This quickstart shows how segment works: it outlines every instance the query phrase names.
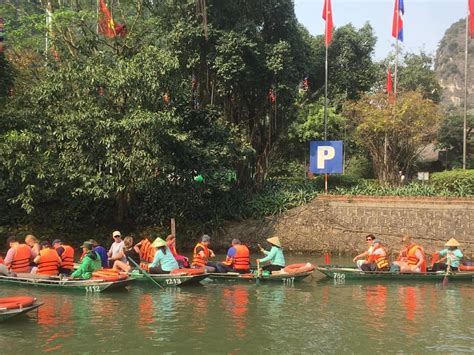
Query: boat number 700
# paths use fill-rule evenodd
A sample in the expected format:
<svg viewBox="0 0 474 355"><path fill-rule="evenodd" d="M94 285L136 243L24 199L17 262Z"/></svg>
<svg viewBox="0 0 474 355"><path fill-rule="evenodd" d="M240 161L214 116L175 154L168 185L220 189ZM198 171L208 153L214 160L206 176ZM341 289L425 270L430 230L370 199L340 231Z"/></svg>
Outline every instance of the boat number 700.
<svg viewBox="0 0 474 355"><path fill-rule="evenodd" d="M334 273L333 278L337 280L345 280L345 274L339 273Z"/></svg>

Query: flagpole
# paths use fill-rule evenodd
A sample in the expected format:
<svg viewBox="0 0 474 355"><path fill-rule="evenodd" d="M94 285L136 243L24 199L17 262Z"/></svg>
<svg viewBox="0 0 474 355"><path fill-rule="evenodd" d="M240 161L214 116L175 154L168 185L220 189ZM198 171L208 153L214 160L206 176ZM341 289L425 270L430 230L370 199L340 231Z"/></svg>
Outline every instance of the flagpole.
<svg viewBox="0 0 474 355"><path fill-rule="evenodd" d="M327 109L328 103L328 49L329 43L327 43L329 16L329 5L327 2L325 5L326 10L325 31L325 89L324 112L324 140L327 141L328 111L328 107ZM326 172L324 181L325 183L325 193L329 192L328 191L328 175Z"/></svg>
<svg viewBox="0 0 474 355"><path fill-rule="evenodd" d="M467 144L467 109L468 87L468 47L469 41L468 43L469 29L469 16L470 18L469 2L468 5L466 20L466 24L465 47L465 64L464 71L465 75L464 80L464 102L463 125L463 170L467 169L466 168Z"/></svg>
<svg viewBox="0 0 474 355"><path fill-rule="evenodd" d="M52 9L51 2L48 1L48 2L46 6L46 24L47 30L46 28L45 43L45 55L47 55L49 48L49 38L51 30L52 24Z"/></svg>

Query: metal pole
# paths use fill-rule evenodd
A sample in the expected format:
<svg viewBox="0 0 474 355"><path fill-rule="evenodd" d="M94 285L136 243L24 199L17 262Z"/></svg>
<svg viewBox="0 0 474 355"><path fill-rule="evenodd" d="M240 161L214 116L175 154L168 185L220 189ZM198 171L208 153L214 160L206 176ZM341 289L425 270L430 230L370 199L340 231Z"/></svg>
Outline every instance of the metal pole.
<svg viewBox="0 0 474 355"><path fill-rule="evenodd" d="M324 112L324 140L327 141L328 119L328 107L327 109L328 103L328 49L329 43L325 43L325 89ZM329 9L329 4L326 3L326 10L325 33L325 42L328 35ZM326 173L324 177L324 185L325 193L328 194L328 174Z"/></svg>
<svg viewBox="0 0 474 355"><path fill-rule="evenodd" d="M466 24L465 47L465 75L464 82L465 80L464 95L464 103L463 124L463 168L465 171L466 167L467 145L467 109L468 87L468 53L469 19L469 6L468 9L466 19Z"/></svg>

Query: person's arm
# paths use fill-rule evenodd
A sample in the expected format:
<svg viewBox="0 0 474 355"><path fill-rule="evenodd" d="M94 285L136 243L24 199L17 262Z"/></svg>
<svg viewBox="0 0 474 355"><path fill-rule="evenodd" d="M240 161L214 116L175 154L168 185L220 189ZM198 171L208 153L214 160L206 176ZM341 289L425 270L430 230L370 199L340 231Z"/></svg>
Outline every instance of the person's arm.
<svg viewBox="0 0 474 355"><path fill-rule="evenodd" d="M419 261L418 262L415 266L421 268L421 266L425 260L423 254L420 250L421 249L417 249L415 253L415 254Z"/></svg>
<svg viewBox="0 0 474 355"><path fill-rule="evenodd" d="M140 255L140 247L142 242L140 242L136 244L133 248L134 249L136 253Z"/></svg>
<svg viewBox="0 0 474 355"><path fill-rule="evenodd" d="M159 251L158 250L155 254L154 258L151 264L149 264L149 267L158 267L160 263L161 258L160 254L162 253Z"/></svg>
<svg viewBox="0 0 474 355"><path fill-rule="evenodd" d="M16 252L14 248L10 248L8 251L6 257L5 255L4 264L9 268L10 268L14 258Z"/></svg>
<svg viewBox="0 0 474 355"><path fill-rule="evenodd" d="M273 248L268 252L264 253L266 254L266 257L259 259L259 262L266 262L272 260L276 255L277 249L275 247L271 247Z"/></svg>
<svg viewBox="0 0 474 355"><path fill-rule="evenodd" d="M359 259L366 257L369 253L370 252L366 251L360 254L355 257L354 256L353 262L355 262Z"/></svg>
<svg viewBox="0 0 474 355"><path fill-rule="evenodd" d="M85 271L86 269L87 264L90 262L90 258L86 256L85 256L82 261L78 268L71 274L71 277L75 278L77 277L81 277Z"/></svg>
<svg viewBox="0 0 474 355"><path fill-rule="evenodd" d="M39 264L40 260L41 256L40 258L40 255L37 255L33 260L34 263Z"/></svg>
<svg viewBox="0 0 474 355"><path fill-rule="evenodd" d="M64 248L62 247L58 247L56 250L57 253L60 257L63 253L64 251Z"/></svg>

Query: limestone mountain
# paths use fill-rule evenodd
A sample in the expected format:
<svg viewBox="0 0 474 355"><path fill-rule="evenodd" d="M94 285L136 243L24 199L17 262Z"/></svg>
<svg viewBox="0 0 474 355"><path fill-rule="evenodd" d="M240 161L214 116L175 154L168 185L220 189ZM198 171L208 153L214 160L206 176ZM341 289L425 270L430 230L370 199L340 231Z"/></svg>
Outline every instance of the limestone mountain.
<svg viewBox="0 0 474 355"><path fill-rule="evenodd" d="M440 42L436 55L435 64L435 70L439 79L440 84L443 90L442 99L442 103L448 108L455 111L459 111L463 108L464 100L464 80L465 36L465 19L461 19L455 23L446 31L444 36ZM468 70L468 110L474 111L474 40L470 38L469 43Z"/></svg>

